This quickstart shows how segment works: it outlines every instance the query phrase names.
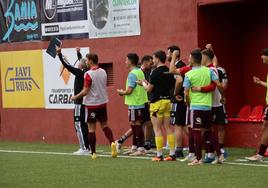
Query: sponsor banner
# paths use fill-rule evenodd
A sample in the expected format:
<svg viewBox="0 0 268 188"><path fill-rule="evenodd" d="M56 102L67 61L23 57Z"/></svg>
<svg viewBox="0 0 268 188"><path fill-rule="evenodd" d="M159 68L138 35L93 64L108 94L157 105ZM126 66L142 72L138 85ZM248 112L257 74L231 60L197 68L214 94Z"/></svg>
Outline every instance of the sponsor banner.
<svg viewBox="0 0 268 188"><path fill-rule="evenodd" d="M139 4L139 0L101 0L103 1L95 0L88 0L88 8L89 32L89 38L97 38L114 37L129 36L140 35L141 31L140 30Z"/></svg>
<svg viewBox="0 0 268 188"><path fill-rule="evenodd" d="M24 41L41 40L41 28L40 21L41 23L40 4L41 0L6 0L8 1L1 0L0 6L1 26L4 21L7 27L7 28L4 27L0 34L2 42L17 42Z"/></svg>
<svg viewBox="0 0 268 188"><path fill-rule="evenodd" d="M70 36L65 38L83 38L88 37L88 33L87 10L87 0L43 0L41 5L42 13L42 36L64 35L65 35ZM59 37L61 38L61 40L64 36Z"/></svg>
<svg viewBox="0 0 268 188"><path fill-rule="evenodd" d="M3 108L44 108L44 87L42 57L42 50L35 50L33 51L22 51L4 52L0 53L1 72L2 96Z"/></svg>
<svg viewBox="0 0 268 188"><path fill-rule="evenodd" d="M44 77L45 99L45 108L50 109L73 109L74 105L70 98L73 96L74 90L74 76L67 69L63 69L63 67L58 57L53 58L43 50L43 55ZM78 65L76 49L74 48L66 48L62 49L62 53L69 63L73 65L76 63L76 67ZM86 54L89 53L89 48L81 48L81 53L84 58Z"/></svg>
<svg viewBox="0 0 268 188"><path fill-rule="evenodd" d="M45 24L42 24L42 35L45 36L63 35L76 34L81 32L84 33L88 32L89 28L88 27L87 21L72 21L68 22L52 23Z"/></svg>
<svg viewBox="0 0 268 188"><path fill-rule="evenodd" d="M4 14L3 7L7 6L5 5L6 1L0 0L0 43L5 42L7 42L2 40L4 36L7 31L6 20L4 16Z"/></svg>

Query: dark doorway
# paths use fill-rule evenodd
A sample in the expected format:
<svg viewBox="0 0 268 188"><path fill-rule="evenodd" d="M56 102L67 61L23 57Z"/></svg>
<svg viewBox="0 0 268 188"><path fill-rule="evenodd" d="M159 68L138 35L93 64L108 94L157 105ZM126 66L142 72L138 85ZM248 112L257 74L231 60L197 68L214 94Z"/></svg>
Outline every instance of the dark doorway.
<svg viewBox="0 0 268 188"><path fill-rule="evenodd" d="M211 43L219 61L220 65L226 69L228 76L229 82L227 94L227 108L230 116L237 114L238 110L244 105L249 104L253 106L261 104L265 105L265 98L266 90L254 84L251 78L255 75L258 76L264 81L268 72L268 67L262 64L260 57L263 48L268 48L268 13L267 9L268 5L268 1L254 0L245 1L200 6L198 9L198 41L199 47L204 48L207 43Z"/></svg>

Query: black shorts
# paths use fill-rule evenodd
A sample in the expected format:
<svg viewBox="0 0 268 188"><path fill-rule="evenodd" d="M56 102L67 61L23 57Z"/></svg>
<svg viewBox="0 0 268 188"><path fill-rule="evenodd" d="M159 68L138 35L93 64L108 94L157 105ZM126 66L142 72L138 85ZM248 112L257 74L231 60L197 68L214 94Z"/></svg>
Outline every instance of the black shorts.
<svg viewBox="0 0 268 188"><path fill-rule="evenodd" d="M186 114L185 118L186 116L186 120L185 124L188 126L190 126L190 117L191 119L190 115L191 115L189 106L187 106L186 110Z"/></svg>
<svg viewBox="0 0 268 188"><path fill-rule="evenodd" d="M151 120L150 115L150 107L148 103L147 104L146 102L145 107L143 111L143 123Z"/></svg>
<svg viewBox="0 0 268 188"><path fill-rule="evenodd" d="M267 105L264 112L264 121L268 121L268 105Z"/></svg>
<svg viewBox="0 0 268 188"><path fill-rule="evenodd" d="M227 116L227 114L225 110L225 108L222 104L222 106L216 107L212 107L212 113L213 123L216 125L223 125L228 123Z"/></svg>
<svg viewBox="0 0 268 188"><path fill-rule="evenodd" d="M212 116L211 111L195 110L190 110L189 113L189 119L188 121L191 128L196 128L200 129L201 128L208 129L212 127Z"/></svg>
<svg viewBox="0 0 268 188"><path fill-rule="evenodd" d="M128 117L130 122L138 121L142 123L144 122L144 114L145 108L141 108L143 109L128 109Z"/></svg>
<svg viewBox="0 0 268 188"><path fill-rule="evenodd" d="M95 108L97 109L86 108L86 121L89 123L96 123L97 121L101 123L106 122L107 122L107 107L105 106L106 107Z"/></svg>
<svg viewBox="0 0 268 188"><path fill-rule="evenodd" d="M176 125L185 126L186 124L186 111L187 107L185 103L186 102L180 102L178 103L172 103L171 106L171 117L170 121L171 125Z"/></svg>

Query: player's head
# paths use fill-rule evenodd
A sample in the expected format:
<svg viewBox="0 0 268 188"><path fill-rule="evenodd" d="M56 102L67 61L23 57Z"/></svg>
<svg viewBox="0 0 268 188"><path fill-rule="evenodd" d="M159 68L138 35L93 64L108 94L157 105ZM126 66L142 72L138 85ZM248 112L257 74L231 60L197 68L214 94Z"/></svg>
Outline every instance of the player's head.
<svg viewBox="0 0 268 188"><path fill-rule="evenodd" d="M78 66L79 69L83 69L87 68L87 59L85 58L81 58L83 59L80 59Z"/></svg>
<svg viewBox="0 0 268 188"><path fill-rule="evenodd" d="M264 64L268 64L268 48L265 48L262 53L261 59L262 58Z"/></svg>
<svg viewBox="0 0 268 188"><path fill-rule="evenodd" d="M87 64L89 67L93 65L98 65L98 55L93 53L90 53L86 55L87 60Z"/></svg>
<svg viewBox="0 0 268 188"><path fill-rule="evenodd" d="M141 61L142 65L145 70L150 70L152 67L153 63L152 59L153 61L153 57L149 55L145 55L145 57L144 55Z"/></svg>
<svg viewBox="0 0 268 188"><path fill-rule="evenodd" d="M156 67L160 64L164 64L166 60L166 53L164 51L160 50L158 51L156 51L153 55L153 62L155 67Z"/></svg>
<svg viewBox="0 0 268 188"><path fill-rule="evenodd" d="M128 53L126 59L126 61L125 62L127 67L130 68L132 66L137 66L139 62L139 56L135 53Z"/></svg>
<svg viewBox="0 0 268 188"><path fill-rule="evenodd" d="M177 51L181 52L180 51L180 48L178 46L174 45L170 46L167 48L167 60L170 62L172 58L172 53L177 50ZM179 54L177 57L178 58L180 58L180 53Z"/></svg>
<svg viewBox="0 0 268 188"><path fill-rule="evenodd" d="M212 50L208 49L204 49L204 51L203 49L201 53L202 55L202 65L206 65L212 63L213 57L214 59L214 54Z"/></svg>
<svg viewBox="0 0 268 188"><path fill-rule="evenodd" d="M202 57L201 51L200 49L196 49L194 50L190 53L189 60L189 64L192 66L196 65L197 66L201 65Z"/></svg>

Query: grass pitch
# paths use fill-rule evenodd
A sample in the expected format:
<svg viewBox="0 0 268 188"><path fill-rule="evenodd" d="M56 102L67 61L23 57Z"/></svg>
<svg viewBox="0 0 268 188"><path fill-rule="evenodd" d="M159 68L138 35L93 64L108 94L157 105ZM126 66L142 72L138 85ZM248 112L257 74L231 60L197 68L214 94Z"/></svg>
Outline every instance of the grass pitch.
<svg viewBox="0 0 268 188"><path fill-rule="evenodd" d="M256 188L268 187L268 163L267 158L264 163L251 163L239 160L251 155L255 152L250 149L228 149L229 156L225 164L221 165L204 165L191 167L184 163L178 161L174 162L151 162L149 158L120 158L113 159L108 156L109 147L97 147L100 155L104 156L93 160L88 156L75 156L70 154L77 149L77 145L59 145L5 142L0 142L0 188L44 188L57 187L72 188L93 187L99 188L103 187L107 188L118 187L140 187L152 188L167 187L194 187L203 188L215 187Z"/></svg>

